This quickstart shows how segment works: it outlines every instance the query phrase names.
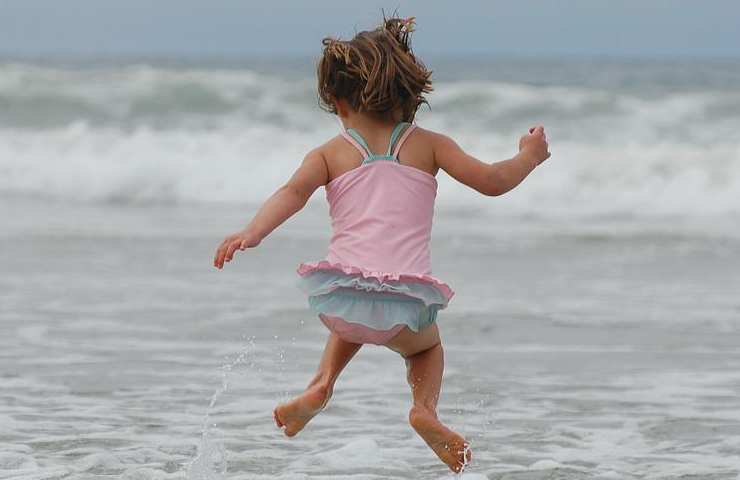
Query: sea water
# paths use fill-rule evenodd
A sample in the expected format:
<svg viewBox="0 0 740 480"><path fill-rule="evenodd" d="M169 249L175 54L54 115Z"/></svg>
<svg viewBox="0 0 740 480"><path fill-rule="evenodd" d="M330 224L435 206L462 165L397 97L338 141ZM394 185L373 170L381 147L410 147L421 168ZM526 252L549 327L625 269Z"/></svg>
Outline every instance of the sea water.
<svg viewBox="0 0 740 480"><path fill-rule="evenodd" d="M295 479L438 479L452 476L406 423L410 400L402 358L379 347L365 346L341 376L328 407L295 438L286 438L271 419L274 406L300 392L314 373L327 333L294 283L297 263L323 258L331 228L322 191L256 249L241 253L220 272L212 267L213 252L224 236L247 223L261 202L288 178L307 151L338 133L335 119L318 109L311 59L286 62L196 63L139 61L98 63L0 62L0 478L33 479L113 477L128 479L192 478ZM736 479L740 473L740 128L740 64L722 61L488 60L430 60L436 87L417 117L418 125L449 134L466 150L487 163L511 157L528 126L545 124L553 155L514 191L500 197L483 197L440 173L432 247L434 274L451 285L457 294L438 318L447 357L439 417L470 440L474 457L465 478L687 478Z"/></svg>

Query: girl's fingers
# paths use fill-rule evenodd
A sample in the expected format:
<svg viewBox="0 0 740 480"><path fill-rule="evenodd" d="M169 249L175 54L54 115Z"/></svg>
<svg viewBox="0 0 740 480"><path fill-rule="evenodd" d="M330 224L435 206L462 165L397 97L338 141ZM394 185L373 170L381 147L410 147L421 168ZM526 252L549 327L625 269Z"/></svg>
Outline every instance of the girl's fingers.
<svg viewBox="0 0 740 480"><path fill-rule="evenodd" d="M245 250L248 246L248 240L238 239L229 240L227 239L218 250L214 261L214 265L219 268L223 267L224 263L232 260L234 255L237 250Z"/></svg>
<svg viewBox="0 0 740 480"><path fill-rule="evenodd" d="M240 240L235 240L230 243L226 252L226 261L231 261L236 250L240 248L241 242Z"/></svg>
<svg viewBox="0 0 740 480"><path fill-rule="evenodd" d="M214 266L218 268L222 268L225 262L228 262L232 260L234 255L237 250L245 250L250 245L247 239L240 238L237 236L229 236L222 242L216 251L214 258Z"/></svg>
<svg viewBox="0 0 740 480"><path fill-rule="evenodd" d="M227 237L220 245L216 251L214 260L214 264L217 268L221 268L223 265L223 261L226 250L226 246L229 240Z"/></svg>
<svg viewBox="0 0 740 480"><path fill-rule="evenodd" d="M218 268L222 268L224 263L224 256L225 252L224 251L220 251L216 260L215 266Z"/></svg>
<svg viewBox="0 0 740 480"><path fill-rule="evenodd" d="M220 245L216 251L214 259L214 266L218 267L219 269L222 265L223 251L223 245L224 244Z"/></svg>
<svg viewBox="0 0 740 480"><path fill-rule="evenodd" d="M224 255L224 260L225 262L229 262L232 258L233 252L232 244L230 244L227 248Z"/></svg>
<svg viewBox="0 0 740 480"><path fill-rule="evenodd" d="M532 135L544 135L544 128L541 124L537 126L529 128L529 134Z"/></svg>

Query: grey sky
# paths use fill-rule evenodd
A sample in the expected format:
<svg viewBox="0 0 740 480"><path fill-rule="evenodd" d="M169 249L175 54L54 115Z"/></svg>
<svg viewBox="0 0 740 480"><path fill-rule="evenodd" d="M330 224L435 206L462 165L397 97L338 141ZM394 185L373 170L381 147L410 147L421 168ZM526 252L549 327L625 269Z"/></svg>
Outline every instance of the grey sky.
<svg viewBox="0 0 740 480"><path fill-rule="evenodd" d="M504 1L378 0L269 0L265 1L183 0L0 0L0 55L17 57L58 55L67 56L210 56L299 55L319 52L321 38L327 35L351 36L354 31L367 29L377 25L382 7L388 13L397 8L400 15L418 17L413 47L421 54L493 54L539 56L584 55L637 56L740 57L740 0L589 0L551 1L517 0Z"/></svg>

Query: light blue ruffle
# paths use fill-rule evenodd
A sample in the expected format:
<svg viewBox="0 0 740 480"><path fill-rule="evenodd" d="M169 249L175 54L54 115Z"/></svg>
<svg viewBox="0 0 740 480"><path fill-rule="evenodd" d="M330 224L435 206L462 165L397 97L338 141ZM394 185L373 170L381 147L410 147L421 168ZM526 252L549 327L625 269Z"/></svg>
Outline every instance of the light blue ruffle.
<svg viewBox="0 0 740 480"><path fill-rule="evenodd" d="M298 278L297 286L308 295L309 306L316 313L340 317L349 322L358 323L377 330L388 330L399 324L405 325L413 331L417 332L432 324L436 319L438 310L445 308L449 300L433 285L419 282L381 281L375 278L347 274L333 270L318 270Z"/></svg>

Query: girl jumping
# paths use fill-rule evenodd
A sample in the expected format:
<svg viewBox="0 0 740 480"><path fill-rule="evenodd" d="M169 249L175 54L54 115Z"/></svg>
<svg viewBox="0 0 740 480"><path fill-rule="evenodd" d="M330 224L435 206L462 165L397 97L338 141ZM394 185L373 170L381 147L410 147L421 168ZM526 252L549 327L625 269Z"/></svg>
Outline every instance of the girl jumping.
<svg viewBox="0 0 740 480"><path fill-rule="evenodd" d="M273 230L304 207L316 188L325 187L333 231L326 259L298 265L298 284L308 297L309 305L330 332L317 372L302 394L273 410L274 420L287 436L295 436L328 402L339 374L364 343L383 345L404 357L413 399L408 419L411 426L450 469L459 473L471 459L471 450L463 436L444 425L436 414L444 365L443 350L436 322L438 311L445 308L455 293L449 285L431 274L430 241L439 168L458 181L487 196L498 196L514 188L538 165L551 156L542 126L533 127L519 139L519 152L511 158L488 165L467 154L450 137L418 126L413 120L420 105L427 102L423 95L432 91L431 73L411 50L409 36L414 24L414 18L386 18L376 30L359 32L350 40L323 38L323 52L317 66L319 106L338 117L344 127L339 134L309 152L289 180L264 203L246 228L225 238L215 253L214 266L220 269L237 251L255 247Z"/></svg>

